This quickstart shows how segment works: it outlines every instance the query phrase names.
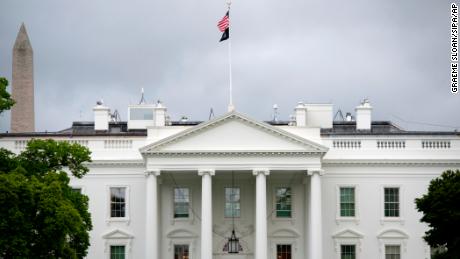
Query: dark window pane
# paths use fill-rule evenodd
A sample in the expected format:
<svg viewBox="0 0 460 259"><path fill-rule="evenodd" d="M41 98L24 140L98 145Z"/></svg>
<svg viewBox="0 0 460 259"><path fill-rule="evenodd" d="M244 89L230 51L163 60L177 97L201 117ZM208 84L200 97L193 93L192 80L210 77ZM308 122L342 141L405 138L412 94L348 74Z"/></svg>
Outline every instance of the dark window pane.
<svg viewBox="0 0 460 259"><path fill-rule="evenodd" d="M355 259L356 257L356 250L355 245L341 245L341 259Z"/></svg>
<svg viewBox="0 0 460 259"><path fill-rule="evenodd" d="M188 218L189 216L189 199L190 201L189 193L189 189L187 188L175 188L174 191L174 217L177 218Z"/></svg>
<svg viewBox="0 0 460 259"><path fill-rule="evenodd" d="M187 245L174 245L174 259L189 259L189 246Z"/></svg>
<svg viewBox="0 0 460 259"><path fill-rule="evenodd" d="M400 215L399 202L399 188L384 188L384 216L387 217L399 217Z"/></svg>
<svg viewBox="0 0 460 259"><path fill-rule="evenodd" d="M276 253L277 253L276 259L290 259L292 258L291 249L291 245L289 244L279 244L278 246L277 244L277 249Z"/></svg>
<svg viewBox="0 0 460 259"><path fill-rule="evenodd" d="M111 200L111 217L125 217L125 212L126 204L125 202L126 188L122 187L112 187L110 188Z"/></svg>
<svg viewBox="0 0 460 259"><path fill-rule="evenodd" d="M125 257L125 246L110 246L110 258L113 259L124 259Z"/></svg>
<svg viewBox="0 0 460 259"><path fill-rule="evenodd" d="M286 217L288 218L292 216L292 205L291 188L287 187L282 187L284 188L277 188L276 191L276 206L275 204L276 210L276 216L279 217Z"/></svg>

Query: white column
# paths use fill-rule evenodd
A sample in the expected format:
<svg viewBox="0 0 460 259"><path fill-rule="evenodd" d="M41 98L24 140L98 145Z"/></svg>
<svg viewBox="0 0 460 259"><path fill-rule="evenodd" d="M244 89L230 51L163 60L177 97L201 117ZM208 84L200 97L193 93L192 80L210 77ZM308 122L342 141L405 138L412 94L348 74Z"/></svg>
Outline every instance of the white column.
<svg viewBox="0 0 460 259"><path fill-rule="evenodd" d="M308 246L310 253L309 259L322 259L322 213L321 202L322 204L321 195L321 180L322 170L310 171L309 169L308 174L311 176L310 181L310 191L309 210L310 216L309 225L309 229Z"/></svg>
<svg viewBox="0 0 460 259"><path fill-rule="evenodd" d="M213 224L212 217L212 177L215 173L214 170L199 170L198 173L202 178L202 183L201 218L201 259L212 259L213 253L213 235L212 228Z"/></svg>
<svg viewBox="0 0 460 259"><path fill-rule="evenodd" d="M267 246L268 242L267 231L267 206L266 183L266 176L269 175L269 170L263 169L257 169L252 172L256 177L256 190L255 227L255 259L267 259Z"/></svg>
<svg viewBox="0 0 460 259"><path fill-rule="evenodd" d="M146 222L145 229L146 233L145 246L146 247L145 254L145 259L158 259L159 243L159 219L158 210L158 191L157 178L160 174L160 170L154 170L152 171L146 171Z"/></svg>

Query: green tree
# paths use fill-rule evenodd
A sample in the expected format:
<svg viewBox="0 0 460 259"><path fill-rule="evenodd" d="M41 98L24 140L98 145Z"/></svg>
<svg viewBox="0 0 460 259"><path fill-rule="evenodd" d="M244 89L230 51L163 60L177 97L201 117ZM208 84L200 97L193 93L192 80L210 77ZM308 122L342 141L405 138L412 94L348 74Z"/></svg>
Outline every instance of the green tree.
<svg viewBox="0 0 460 259"><path fill-rule="evenodd" d="M70 179L67 172L80 179L89 171L84 162L90 162L90 151L86 148L79 145L66 142L57 142L53 140L30 140L25 151L20 154L16 155L5 149L0 148L0 258L82 258L86 255L89 244L89 232L92 228L91 218L88 209L88 197L72 189L69 185Z"/></svg>
<svg viewBox="0 0 460 259"><path fill-rule="evenodd" d="M427 223L430 228L426 233L424 238L431 247L437 248L438 252L435 254L436 258L460 258L460 174L460 170L446 170L440 177L436 178L431 181L428 189L428 193L415 200L417 209L424 214L420 221Z"/></svg>
<svg viewBox="0 0 460 259"><path fill-rule="evenodd" d="M8 85L8 81L6 78L0 77L0 113L4 112L3 111L11 109L11 108L15 103L15 102L11 97L11 96L7 91L6 89Z"/></svg>

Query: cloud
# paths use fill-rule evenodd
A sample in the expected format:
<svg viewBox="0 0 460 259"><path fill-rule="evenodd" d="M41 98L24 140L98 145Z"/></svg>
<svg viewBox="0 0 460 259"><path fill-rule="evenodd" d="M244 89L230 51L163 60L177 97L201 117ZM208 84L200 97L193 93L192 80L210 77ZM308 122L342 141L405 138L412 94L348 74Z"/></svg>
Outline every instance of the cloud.
<svg viewBox="0 0 460 259"><path fill-rule="evenodd" d="M251 1L234 1L231 12L234 96L236 109L260 120L270 120L274 102L280 106L280 116L286 120L298 101L319 102L332 102L337 110L352 111L362 98L368 97L374 107L374 119L393 120L408 129L450 129L405 122L410 121L460 126L458 111L460 96L451 94L449 87L449 1L385 1L381 2L357 1L266 1ZM0 74L11 79L11 49L21 21L25 21L34 50L36 98L36 124L38 130L59 130L70 126L73 120L92 120L92 106L101 98L113 109L118 109L125 120L128 103L136 103L140 96L140 88L144 87L149 101L160 99L166 104L174 120L185 114L191 119L206 120L211 106L217 114L225 113L228 100L228 75L227 42L219 43L220 34L215 25L225 12L225 1L158 1L136 0L127 2L119 0L51 1L2 0L0 10L7 10L0 18ZM0 116L0 131L6 131L9 126L8 115Z"/></svg>

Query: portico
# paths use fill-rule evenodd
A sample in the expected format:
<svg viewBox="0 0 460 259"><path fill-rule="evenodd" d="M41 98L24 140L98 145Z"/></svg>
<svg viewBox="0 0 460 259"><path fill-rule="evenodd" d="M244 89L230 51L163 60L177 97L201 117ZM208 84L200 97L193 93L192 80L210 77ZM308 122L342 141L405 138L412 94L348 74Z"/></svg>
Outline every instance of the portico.
<svg viewBox="0 0 460 259"><path fill-rule="evenodd" d="M168 175L178 179L195 179L199 176L200 208L192 204L192 208L197 215L198 233L189 234L195 236L194 247L195 251L191 253L190 258L210 259L215 258L248 258L263 259L272 258L275 254L272 248L278 244L271 244L270 239L279 240L283 244L296 245L292 248L307 246L301 258L321 258L321 176L323 172L321 168L321 159L327 151L325 147L317 143L294 135L266 124L255 121L235 112L231 112L221 117L153 143L141 149L146 165L146 231L146 258L159 258L166 252L160 250L162 240L158 233L165 233L166 229L160 230L160 226L165 228L171 222L161 222L165 219L159 196L159 178L165 179L165 188L169 177L162 177ZM239 179L245 179L245 191L241 195L241 200L252 200L254 214L246 212L244 219L248 226L246 239L253 238L244 245L247 251L242 252L243 257L222 253L220 230L221 222L213 222L216 218L213 204L220 204L215 199L220 195L213 192L214 183L228 185L228 172L238 172ZM275 186L286 186L287 175L303 179L290 185L300 183L293 192L296 204L303 204L297 214L302 216L289 222L285 220L271 220L273 204L271 195ZM188 223L181 222L181 231L187 231ZM292 230L277 227L291 224ZM307 236L303 241L295 236ZM169 184L177 186L176 180ZM306 184L301 184L306 179Z"/></svg>

